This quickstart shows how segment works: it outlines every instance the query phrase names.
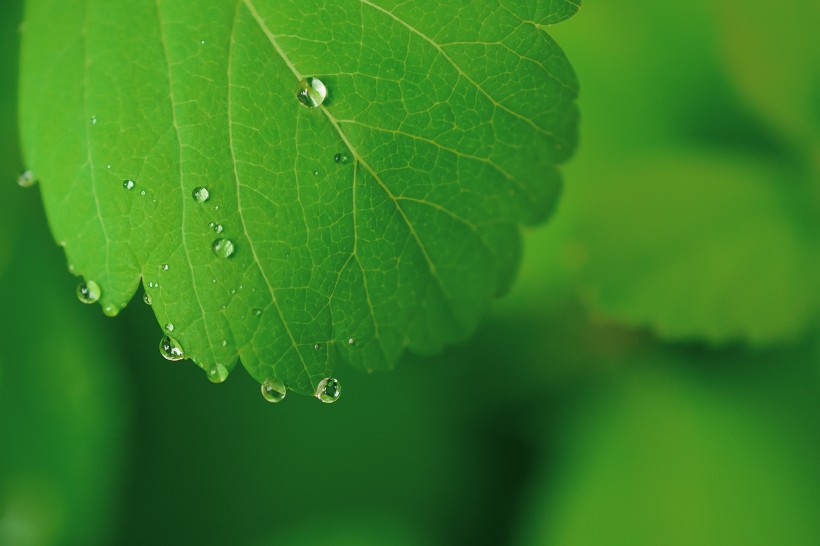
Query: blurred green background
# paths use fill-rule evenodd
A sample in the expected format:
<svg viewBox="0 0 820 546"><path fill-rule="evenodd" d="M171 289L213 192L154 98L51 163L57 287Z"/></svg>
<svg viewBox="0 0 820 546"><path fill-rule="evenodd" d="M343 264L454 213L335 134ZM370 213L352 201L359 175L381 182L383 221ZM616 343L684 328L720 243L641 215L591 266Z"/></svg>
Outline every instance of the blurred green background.
<svg viewBox="0 0 820 546"><path fill-rule="evenodd" d="M547 227L526 234L526 254L518 281L469 343L430 360L409 356L391 373L367 375L345 368L336 371L345 386L342 399L331 407L297 395L274 407L264 402L254 382L239 368L224 385L211 385L194 366L166 363L155 348L160 334L148 307L136 301L116 320L78 302L62 253L50 237L36 188L24 190L12 182L22 167L16 137L16 73L20 1L1 3L0 173L0 280L0 546L144 544L331 545L820 545L820 77L820 4L813 0L786 0L777 6L731 0L653 3L588 1L576 17L550 30L572 60L582 83L582 145L566 171L566 190L557 215Z"/></svg>

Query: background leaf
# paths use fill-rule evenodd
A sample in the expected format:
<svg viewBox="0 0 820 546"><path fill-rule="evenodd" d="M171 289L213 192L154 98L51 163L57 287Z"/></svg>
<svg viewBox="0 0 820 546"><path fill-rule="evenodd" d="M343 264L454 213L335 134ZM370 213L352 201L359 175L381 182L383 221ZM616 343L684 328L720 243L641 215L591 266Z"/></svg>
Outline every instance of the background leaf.
<svg viewBox="0 0 820 546"><path fill-rule="evenodd" d="M239 357L256 381L278 379L297 392L312 393L340 356L366 371L391 366L405 347L427 354L471 334L492 296L509 286L518 257L518 224L542 221L554 205L561 184L555 165L570 155L575 141L577 81L561 51L544 27L567 17L578 7L572 2L529 2L513 8L476 1L399 3L350 0L339 3L212 0L194 10L182 0L101 2L38 0L27 3L21 82L22 137L27 163L41 180L46 208L56 239L64 244L73 271L102 286L101 304L108 315L118 314L143 281L158 320L215 382L224 379ZM305 76L320 76L330 93L320 108L303 108L295 98L297 84ZM211 247L220 239L229 240L236 251L228 259L215 256ZM191 197L196 187L207 187L211 199L201 204Z"/></svg>

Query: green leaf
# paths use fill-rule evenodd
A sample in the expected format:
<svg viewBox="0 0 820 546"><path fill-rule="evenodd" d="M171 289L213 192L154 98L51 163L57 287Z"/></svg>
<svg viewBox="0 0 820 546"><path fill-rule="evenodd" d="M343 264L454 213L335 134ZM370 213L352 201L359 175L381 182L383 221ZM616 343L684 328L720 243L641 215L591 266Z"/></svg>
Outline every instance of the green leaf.
<svg viewBox="0 0 820 546"><path fill-rule="evenodd" d="M27 163L40 179L47 213L56 239L64 245L72 271L102 286L101 304L108 315L119 313L143 282L160 325L170 324L182 348L215 380L221 382L239 359L257 381L279 379L291 390L311 394L340 358L366 371L391 366L405 348L424 354L468 337L493 296L509 286L519 254L519 224L543 221L554 205L561 186L556 165L568 157L575 144L577 82L563 54L544 29L574 14L578 6L571 0L487 3L465 0L450 3L353 0L332 3L259 0L162 1L28 1L23 42L21 97L22 137ZM329 94L320 108L304 108L294 96L302 77L320 77ZM219 237L232 241L235 250L230 258L215 257L211 247ZM209 201L198 203L191 196L197 186L209 189ZM219 235L209 225L223 226Z"/></svg>

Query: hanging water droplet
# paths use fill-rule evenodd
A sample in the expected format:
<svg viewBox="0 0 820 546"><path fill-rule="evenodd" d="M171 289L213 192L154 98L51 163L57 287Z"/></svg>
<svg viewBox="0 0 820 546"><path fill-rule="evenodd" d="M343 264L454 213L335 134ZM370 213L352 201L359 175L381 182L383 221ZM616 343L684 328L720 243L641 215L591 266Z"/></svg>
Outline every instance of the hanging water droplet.
<svg viewBox="0 0 820 546"><path fill-rule="evenodd" d="M347 164L350 160L349 156L345 153L338 153L334 155L334 160L336 163L343 164Z"/></svg>
<svg viewBox="0 0 820 546"><path fill-rule="evenodd" d="M164 328L168 333L173 332L175 328L173 324L171 323L167 323Z"/></svg>
<svg viewBox="0 0 820 546"><path fill-rule="evenodd" d="M169 269L169 264L162 264L161 269L164 271L168 271Z"/></svg>
<svg viewBox="0 0 820 546"><path fill-rule="evenodd" d="M332 403L338 400L341 392L340 382L334 378L325 378L318 384L316 391L315 396L324 403Z"/></svg>
<svg viewBox="0 0 820 546"><path fill-rule="evenodd" d="M151 304L152 306L152 298L148 292L144 293L143 299L144 303L150 306Z"/></svg>
<svg viewBox="0 0 820 546"><path fill-rule="evenodd" d="M229 372L227 368L224 365L217 363L214 368L208 369L207 375L208 379L213 383L222 383L227 379Z"/></svg>
<svg viewBox="0 0 820 546"><path fill-rule="evenodd" d="M206 202L210 198L209 190L204 187L198 187L193 190L192 195L195 201L202 203Z"/></svg>
<svg viewBox="0 0 820 546"><path fill-rule="evenodd" d="M78 285L77 292L78 299L83 303L88 304L93 304L99 300L101 293L99 285L93 281L87 281Z"/></svg>
<svg viewBox="0 0 820 546"><path fill-rule="evenodd" d="M178 361L185 358L184 351L178 342L172 336L165 335L161 340L159 347L161 355L166 359L170 361Z"/></svg>
<svg viewBox="0 0 820 546"><path fill-rule="evenodd" d="M124 183L122 184L124 189L129 190L133 189L136 185L134 181L129 179L122 182Z"/></svg>
<svg viewBox="0 0 820 546"><path fill-rule="evenodd" d="M106 316L111 317L115 317L119 312L119 308L113 304L108 303L110 304L105 304L103 307L103 312Z"/></svg>
<svg viewBox="0 0 820 546"><path fill-rule="evenodd" d="M256 317L261 317L263 313L262 309L256 308L252 310L253 315Z"/></svg>
<svg viewBox="0 0 820 546"><path fill-rule="evenodd" d="M261 393L265 400L272 403L276 403L280 402L285 398L287 390L284 384L276 379L265 381L261 386Z"/></svg>
<svg viewBox="0 0 820 546"><path fill-rule="evenodd" d="M300 104L309 108L314 108L319 106L323 103L327 96L327 90L325 85L320 79L312 77L308 77L299 82L297 89L296 96Z"/></svg>
<svg viewBox="0 0 820 546"><path fill-rule="evenodd" d="M37 181L34 176L33 172L30 170L26 170L19 175L17 181L18 185L24 188L29 188L36 184Z"/></svg>
<svg viewBox="0 0 820 546"><path fill-rule="evenodd" d="M215 256L223 258L227 258L231 256L234 252L234 245L232 241L228 239L219 238L215 240L212 244L212 250Z"/></svg>

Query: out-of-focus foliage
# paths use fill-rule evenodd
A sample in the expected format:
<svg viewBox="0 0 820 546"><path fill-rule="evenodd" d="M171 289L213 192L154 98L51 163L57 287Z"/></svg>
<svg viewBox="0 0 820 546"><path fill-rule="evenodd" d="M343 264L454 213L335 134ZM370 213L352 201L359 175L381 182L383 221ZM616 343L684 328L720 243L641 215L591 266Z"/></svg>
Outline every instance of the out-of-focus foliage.
<svg viewBox="0 0 820 546"><path fill-rule="evenodd" d="M64 438L84 438L67 427L89 427L93 417L119 419L123 398L134 397L134 414L122 488L104 490L120 512L114 515L91 503L72 531L44 516L42 529L58 529L45 544L76 543L76 529L100 538L114 524L110 544L233 544L254 546L315 544L478 545L690 544L811 546L819 542L820 355L811 264L816 258L816 166L805 144L817 125L781 111L792 107L804 113L813 58L801 44L811 26L811 1L794 8L793 24L752 21L758 7L730 1L648 4L625 0L617 3L587 2L577 18L550 29L573 55L582 85L583 138L557 215L546 228L528 233L520 279L472 341L433 359L415 358L389 374L343 374L343 397L332 407L294 396L273 407L260 398L257 384L243 372L217 387L203 380L194 366L168 364L157 355L148 306L133 306L117 321L94 321L72 299L58 248L48 243L40 212L3 204L3 218L23 218L0 229L0 241L25 241L25 245L0 249L21 272L10 281L20 291L15 310L43 290L50 294L24 314L4 312L2 333L29 345L3 361L0 394L17 361L14 407L3 406L0 436L2 486L36 472L63 498L99 487L86 466L63 464L89 443L47 442L49 430L66 429ZM103 384L86 392L96 412L71 413L63 399L36 421L26 409L44 403L43 389L21 380L48 381L57 363L33 350L53 334L40 326L46 314L75 317L94 355L105 341L118 346L104 364L111 373L124 369L131 377L124 393ZM760 71L789 77L758 78L765 89L752 95L729 53L748 51L764 46L763 36L781 62ZM120 455L114 441L95 450L99 470L109 470ZM65 369L90 374L89 362L64 352ZM34 203L37 192L7 187L3 195ZM733 15L762 41L742 46L749 36L726 22ZM49 503L31 502L39 514L49 515ZM26 456L2 459L10 445ZM704 341L742 341L716 349ZM789 96L791 105L772 105L773 97ZM26 432L44 443L20 443ZM666 337L694 339L696 343L669 342Z"/></svg>

